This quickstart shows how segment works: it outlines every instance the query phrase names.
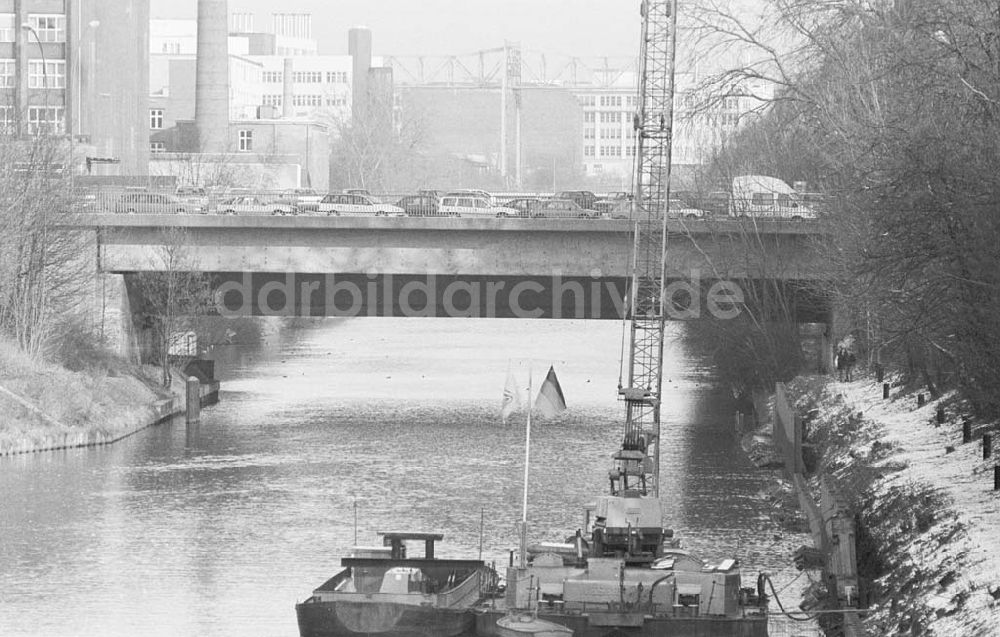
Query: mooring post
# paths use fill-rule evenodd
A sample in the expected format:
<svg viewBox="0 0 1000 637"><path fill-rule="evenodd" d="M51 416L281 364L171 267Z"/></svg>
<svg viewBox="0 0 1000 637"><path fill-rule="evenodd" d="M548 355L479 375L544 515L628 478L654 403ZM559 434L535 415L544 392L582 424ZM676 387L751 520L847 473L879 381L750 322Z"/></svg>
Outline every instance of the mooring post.
<svg viewBox="0 0 1000 637"><path fill-rule="evenodd" d="M938 406L936 413L936 421L937 425L943 424L945 421L945 411L943 406Z"/></svg>
<svg viewBox="0 0 1000 637"><path fill-rule="evenodd" d="M200 382L197 378L192 376L187 378L186 387L186 422L190 424L198 423L200 418Z"/></svg>
<svg viewBox="0 0 1000 637"><path fill-rule="evenodd" d="M968 419L963 419L962 432L963 439L963 443L970 443L972 439L971 424Z"/></svg>
<svg viewBox="0 0 1000 637"><path fill-rule="evenodd" d="M876 379L879 383L883 382L884 378L884 368L880 363L876 363L875 366Z"/></svg>
<svg viewBox="0 0 1000 637"><path fill-rule="evenodd" d="M923 407L925 404L925 397L923 393L918 393L917 398L917 404L918 408Z"/></svg>
<svg viewBox="0 0 1000 637"><path fill-rule="evenodd" d="M992 435L988 433L984 433L982 439L983 448L982 451L983 455L983 459L986 460L991 457L992 449Z"/></svg>
<svg viewBox="0 0 1000 637"><path fill-rule="evenodd" d="M890 387L889 383L883 383L882 387L883 391L883 399L888 399L889 397Z"/></svg>
<svg viewBox="0 0 1000 637"><path fill-rule="evenodd" d="M1000 464L996 464L994 468L994 491L1000 491Z"/></svg>

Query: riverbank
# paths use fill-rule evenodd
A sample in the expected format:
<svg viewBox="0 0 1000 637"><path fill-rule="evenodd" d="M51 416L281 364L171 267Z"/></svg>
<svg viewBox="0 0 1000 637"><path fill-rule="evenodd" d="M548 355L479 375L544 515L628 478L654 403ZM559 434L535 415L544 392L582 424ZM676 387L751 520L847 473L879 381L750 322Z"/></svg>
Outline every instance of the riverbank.
<svg viewBox="0 0 1000 637"><path fill-rule="evenodd" d="M882 397L882 385L869 378L844 384L823 375L795 378L786 388L795 410L803 419L806 473L814 484L820 475L834 480L856 514L858 574L862 585L861 606L875 609L864 616L864 625L869 635L993 635L1000 620L1000 493L993 490L995 456L984 460L981 433L996 430L996 424L974 427L971 442L963 444L962 421L968 417L968 408L951 393L918 407L918 391L892 387L888 400ZM760 464L769 462L767 445L755 446ZM938 424L938 407L944 408L944 422Z"/></svg>
<svg viewBox="0 0 1000 637"><path fill-rule="evenodd" d="M4 415L0 423L0 456L64 448L110 444L182 411L184 404L184 379L175 373L171 391L158 386L159 371L130 366L122 362L108 361L80 371L72 371L51 363L33 360L8 342L0 342L0 408ZM205 387L202 393L204 402L211 401L212 387Z"/></svg>

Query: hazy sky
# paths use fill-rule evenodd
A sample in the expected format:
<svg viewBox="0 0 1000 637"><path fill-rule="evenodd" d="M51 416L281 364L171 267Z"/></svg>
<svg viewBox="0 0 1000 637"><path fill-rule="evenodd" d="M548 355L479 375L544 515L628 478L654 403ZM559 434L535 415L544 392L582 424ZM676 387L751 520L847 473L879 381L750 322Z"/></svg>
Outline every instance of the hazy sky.
<svg viewBox="0 0 1000 637"><path fill-rule="evenodd" d="M229 0L229 10L255 12L257 29L269 28L272 12L307 12L312 14L314 37L319 41L320 53L346 54L346 29L362 24L373 29L375 55L415 55L466 54L503 45L504 40L519 41L523 48L541 50L551 55L594 56L637 56L640 24L639 0ZM197 0L151 0L153 18L196 17Z"/></svg>

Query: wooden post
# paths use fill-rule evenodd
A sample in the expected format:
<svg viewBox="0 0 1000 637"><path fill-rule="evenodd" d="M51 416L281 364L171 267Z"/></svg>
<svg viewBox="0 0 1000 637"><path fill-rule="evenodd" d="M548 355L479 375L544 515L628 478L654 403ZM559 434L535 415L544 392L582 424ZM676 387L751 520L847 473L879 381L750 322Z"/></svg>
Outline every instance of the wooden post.
<svg viewBox="0 0 1000 637"><path fill-rule="evenodd" d="M883 399L887 399L889 398L890 388L889 383L883 383Z"/></svg>
<svg viewBox="0 0 1000 637"><path fill-rule="evenodd" d="M925 398L923 393L918 393L917 398L917 404L918 408L923 407L925 404Z"/></svg>
<svg viewBox="0 0 1000 637"><path fill-rule="evenodd" d="M943 406L938 406L936 413L936 421L938 425L945 423L945 411Z"/></svg>
<svg viewBox="0 0 1000 637"><path fill-rule="evenodd" d="M982 440L983 447L982 451L983 455L983 459L986 460L991 457L992 449L992 435L987 433L983 435Z"/></svg>
<svg viewBox="0 0 1000 637"><path fill-rule="evenodd" d="M1000 491L1000 464L994 466L994 491Z"/></svg>
<svg viewBox="0 0 1000 637"><path fill-rule="evenodd" d="M190 424L198 423L200 419L200 382L197 378L192 376L187 378L186 387L186 421Z"/></svg>
<svg viewBox="0 0 1000 637"><path fill-rule="evenodd" d="M971 427L971 422L967 419L963 419L963 443L966 444L971 442L972 438Z"/></svg>

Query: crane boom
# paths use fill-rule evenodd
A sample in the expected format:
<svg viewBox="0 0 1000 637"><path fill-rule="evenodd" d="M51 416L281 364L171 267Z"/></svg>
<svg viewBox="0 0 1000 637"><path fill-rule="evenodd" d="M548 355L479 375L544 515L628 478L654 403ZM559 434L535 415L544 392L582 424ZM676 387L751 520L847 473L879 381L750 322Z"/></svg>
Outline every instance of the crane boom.
<svg viewBox="0 0 1000 637"><path fill-rule="evenodd" d="M637 110L633 118L637 141L632 218L633 242L629 304L625 319L629 328L628 369L627 385L619 390L627 408L621 449L614 455L616 467L611 474L611 495L635 493L659 497L660 417L664 332L666 313L664 287L667 240L666 226L673 131L673 110L676 46L676 0L642 0L642 30Z"/></svg>

